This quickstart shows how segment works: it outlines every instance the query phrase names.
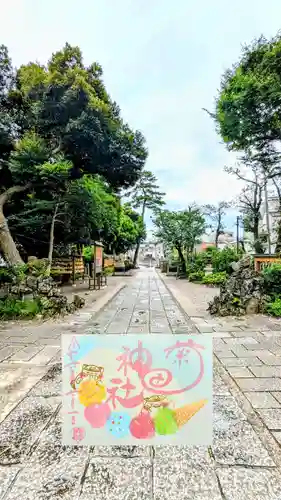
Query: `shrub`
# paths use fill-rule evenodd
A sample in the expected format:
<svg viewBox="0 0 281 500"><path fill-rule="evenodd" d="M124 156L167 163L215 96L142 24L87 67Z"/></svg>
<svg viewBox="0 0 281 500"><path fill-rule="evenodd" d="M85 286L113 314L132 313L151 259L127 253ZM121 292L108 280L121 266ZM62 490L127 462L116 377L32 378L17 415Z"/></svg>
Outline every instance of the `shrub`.
<svg viewBox="0 0 281 500"><path fill-rule="evenodd" d="M209 259L209 255L205 252L199 252L194 258L193 264L195 269L199 271L204 271L205 268L208 263Z"/></svg>
<svg viewBox="0 0 281 500"><path fill-rule="evenodd" d="M205 275L202 280L202 283L210 285L218 286L222 284L226 281L227 277L227 274L224 270L223 272L219 272Z"/></svg>
<svg viewBox="0 0 281 500"><path fill-rule="evenodd" d="M273 301L266 304L265 307L265 311L272 316L281 317L281 298L276 296L274 300Z"/></svg>
<svg viewBox="0 0 281 500"><path fill-rule="evenodd" d="M206 247L205 252L206 253L211 254L211 255L219 251L217 247L210 245Z"/></svg>
<svg viewBox="0 0 281 500"><path fill-rule="evenodd" d="M93 259L93 247L91 246L85 246L83 250L83 256L86 262L91 262Z"/></svg>
<svg viewBox="0 0 281 500"><path fill-rule="evenodd" d="M8 319L31 318L35 316L40 313L41 309L40 302L37 300L29 300L23 301L18 299L12 298L6 298L0 301L0 318L5 320Z"/></svg>
<svg viewBox="0 0 281 500"><path fill-rule="evenodd" d="M49 259L36 259L28 262L26 266L27 268L27 272L32 275L36 277L43 276L47 276L48 260Z"/></svg>
<svg viewBox="0 0 281 500"><path fill-rule="evenodd" d="M196 272L190 273L188 277L190 282L202 281L202 280L205 275L204 271L198 271Z"/></svg>
<svg viewBox="0 0 281 500"><path fill-rule="evenodd" d="M235 249L231 248L226 248L220 251L213 252L212 257L212 264L214 273L226 272L227 274L231 274L232 270L231 263L237 261L241 258L241 254L236 251Z"/></svg>
<svg viewBox="0 0 281 500"><path fill-rule="evenodd" d="M206 264L211 264L214 256L215 255L220 252L220 250L214 246L207 246L204 252L206 260Z"/></svg>
<svg viewBox="0 0 281 500"><path fill-rule="evenodd" d="M13 279L13 277L9 269L9 268L4 267L6 268L0 268L0 285L11 283L12 283Z"/></svg>
<svg viewBox="0 0 281 500"><path fill-rule="evenodd" d="M103 273L104 271L104 274L108 276L108 275L112 275L114 271L114 266L109 266L105 268L104 267Z"/></svg>
<svg viewBox="0 0 281 500"><path fill-rule="evenodd" d="M134 268L133 262L129 260L125 260L124 262L125 266L125 271L130 270Z"/></svg>
<svg viewBox="0 0 281 500"><path fill-rule="evenodd" d="M199 272L203 272L208 262L208 256L205 252L201 252L194 256L193 256L187 264L186 266L186 270L188 277L192 274L195 273Z"/></svg>
<svg viewBox="0 0 281 500"><path fill-rule="evenodd" d="M267 294L272 296L277 295L281 295L281 264L276 263L266 268L262 271L262 275L264 279L265 283L265 291Z"/></svg>
<svg viewBox="0 0 281 500"><path fill-rule="evenodd" d="M12 283L17 284L23 282L26 276L28 266L24 263L23 265L19 265L2 268L0 270L0 279L1 283Z"/></svg>

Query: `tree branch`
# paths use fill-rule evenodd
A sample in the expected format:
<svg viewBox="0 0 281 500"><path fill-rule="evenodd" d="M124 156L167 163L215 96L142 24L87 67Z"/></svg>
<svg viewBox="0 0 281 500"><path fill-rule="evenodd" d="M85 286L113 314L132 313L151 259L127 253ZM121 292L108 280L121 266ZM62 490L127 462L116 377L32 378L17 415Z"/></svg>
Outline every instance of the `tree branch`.
<svg viewBox="0 0 281 500"><path fill-rule="evenodd" d="M14 186L8 189L0 195L0 206L2 209L6 202L10 200L14 194L26 191L27 190L30 188L31 184L28 184L24 186Z"/></svg>

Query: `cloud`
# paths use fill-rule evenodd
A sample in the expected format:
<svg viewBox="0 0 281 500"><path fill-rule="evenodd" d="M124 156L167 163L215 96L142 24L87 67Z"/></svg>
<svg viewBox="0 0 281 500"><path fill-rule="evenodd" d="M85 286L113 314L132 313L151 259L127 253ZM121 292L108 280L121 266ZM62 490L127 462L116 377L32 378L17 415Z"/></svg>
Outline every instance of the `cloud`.
<svg viewBox="0 0 281 500"><path fill-rule="evenodd" d="M99 61L104 69L104 80L110 93L120 106L124 117L132 127L142 130L147 140L150 155L146 167L157 175L161 189L165 191L168 208L179 209L194 201L198 203L212 203L233 198L242 189L242 184L223 171L224 165L233 165L236 156L228 153L216 133L212 121L202 108L213 109L214 101L223 71L238 60L241 52L241 44L249 42L262 33L272 37L279 29L281 10L280 0L271 0L270 7L261 0L238 0L225 8L225 0L195 2L162 0L147 2L140 0L106 0L85 0L82 8L78 8L76 0L52 0L37 2L33 0L10 0L1 14L1 42L7 44L14 62L17 66L32 60L46 62L53 51L60 49L66 41L81 47L86 62Z"/></svg>
<svg viewBox="0 0 281 500"><path fill-rule="evenodd" d="M177 185L173 187L169 187L169 183L167 183L166 196L167 205L183 208L192 203L193 201L200 205L210 203L215 204L219 201L230 201L239 194L242 186L240 182L220 169L215 170L206 168L196 172L185 181L177 181Z"/></svg>

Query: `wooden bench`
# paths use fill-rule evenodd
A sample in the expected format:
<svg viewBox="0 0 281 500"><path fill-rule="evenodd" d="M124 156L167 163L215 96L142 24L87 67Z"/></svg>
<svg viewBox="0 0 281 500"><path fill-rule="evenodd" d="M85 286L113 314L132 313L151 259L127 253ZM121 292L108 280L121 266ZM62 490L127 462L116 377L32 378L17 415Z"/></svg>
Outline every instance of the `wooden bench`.
<svg viewBox="0 0 281 500"><path fill-rule="evenodd" d="M89 283L89 290L100 290L101 288L102 287L107 285L107 276L102 274L99 274L94 277L88 277Z"/></svg>

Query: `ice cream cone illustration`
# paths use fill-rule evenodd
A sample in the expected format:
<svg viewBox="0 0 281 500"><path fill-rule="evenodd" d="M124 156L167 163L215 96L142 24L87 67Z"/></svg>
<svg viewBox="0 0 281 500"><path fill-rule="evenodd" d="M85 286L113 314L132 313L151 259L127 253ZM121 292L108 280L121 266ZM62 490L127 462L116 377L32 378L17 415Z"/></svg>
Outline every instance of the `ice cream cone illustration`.
<svg viewBox="0 0 281 500"><path fill-rule="evenodd" d="M200 409L204 407L207 402L207 400L200 400L199 402L188 404L182 407L174 409L174 418L177 424L178 428L181 427L187 423Z"/></svg>

